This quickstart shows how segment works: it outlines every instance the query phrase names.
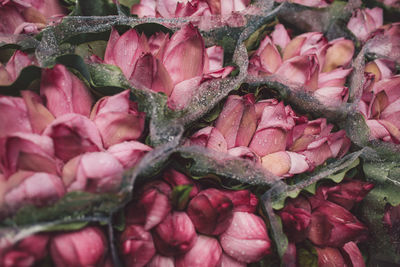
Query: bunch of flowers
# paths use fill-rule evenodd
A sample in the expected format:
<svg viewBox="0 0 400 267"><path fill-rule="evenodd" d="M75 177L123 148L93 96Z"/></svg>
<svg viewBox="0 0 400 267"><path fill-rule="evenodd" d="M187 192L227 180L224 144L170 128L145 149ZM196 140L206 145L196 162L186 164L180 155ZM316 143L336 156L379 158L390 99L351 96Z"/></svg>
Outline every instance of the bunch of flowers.
<svg viewBox="0 0 400 267"><path fill-rule="evenodd" d="M1 204L13 211L28 203L40 206L53 202L61 197L67 192L81 190L92 192L104 192L115 191L121 183L123 171L135 165L139 159L152 148L137 141L141 137L144 127L145 115L137 110L137 104L129 100L129 90L113 96L100 99L92 108L93 100L88 88L74 75L61 65L57 65L53 68L43 70L40 91L40 96L31 91L21 91L22 97L0 97L0 109L2 113L0 120L2 131L0 135L1 140L0 155L0 181L2 185ZM97 168L97 164L102 164L102 169Z"/></svg>
<svg viewBox="0 0 400 267"><path fill-rule="evenodd" d="M199 183L195 183L182 173L169 169L164 174L162 180L146 183L137 194L137 199L126 208L126 218L127 226L121 237L121 252L127 266L244 266L248 263L256 262L271 252L271 242L268 236L266 225L261 217L255 214L258 203L257 197L247 190L231 191L205 187ZM189 190L185 199L177 197L177 189L186 186Z"/></svg>
<svg viewBox="0 0 400 267"><path fill-rule="evenodd" d="M289 105L285 106L283 102L273 99L264 100L256 102L253 94L242 96L233 95L229 96L214 126L209 126L198 131L189 139L188 144L204 146L221 152L251 160L262 165L266 169L275 175L287 177L309 171L322 164L329 158L341 157L346 154L350 146L350 141L343 130L332 133L333 125L328 124L326 119L322 118L310 121L304 116L297 115Z"/></svg>

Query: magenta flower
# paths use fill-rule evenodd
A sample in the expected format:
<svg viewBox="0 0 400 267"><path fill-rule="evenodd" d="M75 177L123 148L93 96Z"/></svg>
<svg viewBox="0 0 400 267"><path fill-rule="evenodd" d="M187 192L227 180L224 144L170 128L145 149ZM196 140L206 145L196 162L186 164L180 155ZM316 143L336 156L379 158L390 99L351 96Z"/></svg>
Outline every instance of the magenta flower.
<svg viewBox="0 0 400 267"><path fill-rule="evenodd" d="M126 266L131 267L142 267L146 265L152 258L156 252L153 241L152 236L148 231L144 230L142 226L136 225L128 225L124 231L121 236L122 250L123 257L125 262Z"/></svg>
<svg viewBox="0 0 400 267"><path fill-rule="evenodd" d="M234 212L232 221L230 225L224 233L220 235L219 239L222 247L227 255L240 262L251 263L259 260L263 257L271 252L271 244L264 221L260 217L250 213L244 212Z"/></svg>
<svg viewBox="0 0 400 267"><path fill-rule="evenodd" d="M133 29L126 32L120 36L117 31L113 29L108 43L104 58L104 63L118 66L133 85L139 88L146 88L158 92L164 92L169 98L169 107L177 109L181 109L186 106L195 91L204 80L227 77L234 67L222 67L223 61L223 49L219 47L211 47L206 49L202 38L199 32L192 24L188 24L176 32L170 37L166 34L162 33L158 33L148 38L144 35L140 35Z"/></svg>
<svg viewBox="0 0 400 267"><path fill-rule="evenodd" d="M330 247L325 247L321 248L319 247L315 247L318 255L318 266L326 266L326 267L334 265L335 266L350 266L365 267L364 259L357 245L353 242L347 242L341 249Z"/></svg>
<svg viewBox="0 0 400 267"><path fill-rule="evenodd" d="M228 228L233 216L233 204L229 197L226 196L223 192L213 188L211 188L202 191L195 196L189 203L187 210L187 212L195 227L197 231L203 234L210 235L218 235L224 232Z"/></svg>
<svg viewBox="0 0 400 267"><path fill-rule="evenodd" d="M194 245L196 241L197 235L195 229L195 227L186 212L180 212L174 211L169 214L163 221L154 228L153 233L153 237L155 245L157 251L163 255L168 256L174 256L179 255L185 253L191 249Z"/></svg>
<svg viewBox="0 0 400 267"><path fill-rule="evenodd" d="M57 267L77 266L81 267L88 266L100 266L104 263L107 250L107 242L105 236L99 227L87 227L77 231L56 234L51 240L50 245L50 250L53 261Z"/></svg>
<svg viewBox="0 0 400 267"><path fill-rule="evenodd" d="M173 187L181 185L191 185L193 186L190 193L190 197L192 198L198 194L199 190L199 189L196 183L184 174L177 171L173 169L169 169L165 171L163 175L163 179L166 181Z"/></svg>
<svg viewBox="0 0 400 267"><path fill-rule="evenodd" d="M0 255L0 262L1 266L8 267L23 267L27 266L28 267L34 265L34 263L42 259L46 256L47 252L46 246L47 246L50 237L46 234L35 234L24 239L14 246L8 250L4 250L2 255Z"/></svg>

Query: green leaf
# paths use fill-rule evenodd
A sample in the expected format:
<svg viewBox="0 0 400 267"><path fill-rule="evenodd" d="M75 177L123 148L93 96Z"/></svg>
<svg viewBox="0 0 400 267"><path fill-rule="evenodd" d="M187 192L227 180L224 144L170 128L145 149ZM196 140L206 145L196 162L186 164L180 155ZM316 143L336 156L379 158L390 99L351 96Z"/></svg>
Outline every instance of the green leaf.
<svg viewBox="0 0 400 267"><path fill-rule="evenodd" d="M178 210L184 210L186 207L189 201L189 197L193 187L193 185L179 185L174 187L171 195L172 203L174 207Z"/></svg>
<svg viewBox="0 0 400 267"><path fill-rule="evenodd" d="M84 0L77 0L75 8L73 12L72 11L72 15L77 16L102 16L113 15L117 14L117 10L115 6L108 1L106 0L92 0L88 1Z"/></svg>
<svg viewBox="0 0 400 267"><path fill-rule="evenodd" d="M326 179L328 179L332 180L336 183L340 183L343 180L347 173L348 172L352 169L358 166L360 162L359 158L358 158L352 162L349 166L337 173L327 176Z"/></svg>
<svg viewBox="0 0 400 267"><path fill-rule="evenodd" d="M141 3L140 2L140 0L120 0L120 2L119 0L120 4L125 6L131 8L133 5Z"/></svg>
<svg viewBox="0 0 400 267"><path fill-rule="evenodd" d="M45 231L72 231L81 229L88 225L88 222L71 222L73 223L68 223L60 224L48 227Z"/></svg>
<svg viewBox="0 0 400 267"><path fill-rule="evenodd" d="M297 246L297 255L299 267L318 267L318 255L316 250L315 247L308 242L303 242L305 243L299 244Z"/></svg>
<svg viewBox="0 0 400 267"><path fill-rule="evenodd" d="M17 96L20 94L20 90L24 90L29 89L29 88L34 86L34 82L40 80L41 76L41 68L33 65L26 67L22 69L18 77L11 85L1 86L0 87L0 92L2 95Z"/></svg>

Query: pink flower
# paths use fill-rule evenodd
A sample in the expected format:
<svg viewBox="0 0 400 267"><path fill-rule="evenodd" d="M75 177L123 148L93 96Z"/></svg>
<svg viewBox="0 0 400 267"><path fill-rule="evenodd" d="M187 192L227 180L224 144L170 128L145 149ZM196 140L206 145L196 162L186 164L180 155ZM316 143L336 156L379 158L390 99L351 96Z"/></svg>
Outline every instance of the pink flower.
<svg viewBox="0 0 400 267"><path fill-rule="evenodd" d="M41 134L44 130L55 118L51 113L44 105L40 97L35 93L28 90L20 92L23 98L26 105L28 117L33 131L34 133Z"/></svg>
<svg viewBox="0 0 400 267"><path fill-rule="evenodd" d="M375 186L371 183L363 182L359 180L348 180L350 181L345 181L335 186L321 186L317 189L316 196L322 199L324 199L340 205L348 210L351 210L355 203L360 202L369 192Z"/></svg>
<svg viewBox="0 0 400 267"><path fill-rule="evenodd" d="M70 113L77 113L88 117L90 113L90 109L92 104L92 98L88 89L80 79L68 71L65 66L57 64L51 69L45 69L42 75L40 93L45 98L47 107L55 117Z"/></svg>
<svg viewBox="0 0 400 267"><path fill-rule="evenodd" d="M59 158L65 162L77 156L86 152L93 152L100 151L103 147L103 146L100 134L95 124L85 116L71 113L61 116L56 119L44 130L43 134L52 138L54 143L55 154L57 158Z"/></svg>
<svg viewBox="0 0 400 267"><path fill-rule="evenodd" d="M366 239L368 234L368 228L364 225L354 216L347 210L341 206L328 201L324 201L319 204L317 208L312 211L311 218L311 224L308 237L313 243L319 246L324 246L341 247L346 243L352 241L362 241ZM320 225L324 225L323 229Z"/></svg>
<svg viewBox="0 0 400 267"><path fill-rule="evenodd" d="M79 190L91 192L107 192L116 191L119 187L122 181L123 167L119 161L110 154L106 152L93 152L91 153L86 153L78 156L72 159L65 164L63 170L63 180L68 191L75 191Z"/></svg>
<svg viewBox="0 0 400 267"><path fill-rule="evenodd" d="M194 17L216 15L220 14L225 15L244 10L251 2L247 0L229 0L225 1L217 0L193 0L182 2L175 0L141 0L139 4L132 5L131 13L139 16L140 17L162 17L166 18L183 17Z"/></svg>
<svg viewBox="0 0 400 267"><path fill-rule="evenodd" d="M128 31L120 36L117 31L113 29L107 47L104 59L105 63L119 66L126 77L135 86L139 88L146 88L158 92L164 92L169 98L169 107L177 109L181 109L186 106L195 91L204 80L210 79L223 78L227 76L233 69L232 67L223 68L223 50L219 47L213 47L206 49L202 37L197 29L191 24L187 24L170 37L164 33L159 33L148 38L142 34L140 37L134 29Z"/></svg>
<svg viewBox="0 0 400 267"><path fill-rule="evenodd" d="M8 85L13 83L18 77L22 69L30 65L31 65L35 64L35 60L32 57L25 53L18 50L17 49L4 67L0 62L0 85ZM1 12L1 6L0 8L0 14Z"/></svg>
<svg viewBox="0 0 400 267"><path fill-rule="evenodd" d="M130 223L140 224L144 224L144 229L148 231L149 230L156 226L164 220L170 212L172 208L171 202L169 198L172 190L170 186L166 183L161 181L155 181L155 182L147 184L141 191L138 201L138 203L134 203L127 208L127 222Z"/></svg>
<svg viewBox="0 0 400 267"><path fill-rule="evenodd" d="M398 118L400 98L397 89L400 83L400 75L390 77L389 79L384 79L374 83L371 91L364 91L363 98L360 102L359 109L362 114L366 119L366 122L370 129L370 139L381 139L384 141L398 143L400 142L400 123Z"/></svg>
<svg viewBox="0 0 400 267"><path fill-rule="evenodd" d="M246 267L247 265L246 263L240 262L236 260L224 253L223 253L220 267Z"/></svg>
<svg viewBox="0 0 400 267"><path fill-rule="evenodd" d="M125 262L126 266L131 267L140 267L144 266L149 263L152 258L156 252L151 234L147 231L141 226L137 225L128 225L124 231L121 236L122 250L123 257Z"/></svg>
<svg viewBox="0 0 400 267"><path fill-rule="evenodd" d="M141 136L144 128L145 114L138 111L137 104L129 100L130 92L127 90L114 96L101 98L92 109L91 118L95 123L102 137L104 147L107 148L115 144L125 141L130 141L139 139Z"/></svg>
<svg viewBox="0 0 400 267"><path fill-rule="evenodd" d="M255 213L258 205L258 198L252 193L248 190L239 190L235 191L231 190L223 190L224 195L228 197L232 201L233 207L233 211L236 212L236 211L241 212Z"/></svg>
<svg viewBox="0 0 400 267"><path fill-rule="evenodd" d="M212 235L218 235L224 232L228 228L233 216L233 204L229 197L225 196L224 192L218 190L213 188L210 188L202 191L198 194L190 201L188 205L187 212L195 227L197 231L203 234Z"/></svg>
<svg viewBox="0 0 400 267"><path fill-rule="evenodd" d="M188 215L184 212L180 212L174 211L167 216L163 221L154 228L153 233L153 237L156 249L163 255L168 256L172 256L179 255L185 253L191 249L194 245L196 241L197 236L194 225Z"/></svg>
<svg viewBox="0 0 400 267"><path fill-rule="evenodd" d="M0 132L0 137L4 137L10 134L17 132L32 132L32 128L30 123L26 105L25 106L23 99L16 97L0 96L0 111L2 115L0 118L0 128L2 129ZM18 123L15 122L18 121Z"/></svg>
<svg viewBox="0 0 400 267"><path fill-rule="evenodd" d="M38 206L46 205L54 202L62 197L65 193L64 185L59 177L54 175L42 172L37 172L19 171L8 178L4 198L5 203L13 212L24 205L31 204Z"/></svg>
<svg viewBox="0 0 400 267"><path fill-rule="evenodd" d="M16 245L9 250L4 253L0 258L0 265L6 267L27 267L32 266L35 262L40 260L46 256L47 252L46 246L47 246L50 237L46 234L36 234L26 238L21 241Z"/></svg>
<svg viewBox="0 0 400 267"><path fill-rule="evenodd" d="M58 1L54 0L48 0L40 1L36 0L30 1L22 1L13 0L9 1L3 1L0 4L0 16L2 20L0 24L0 33L12 34L27 33L36 33L50 23L65 15L66 11Z"/></svg>
<svg viewBox="0 0 400 267"><path fill-rule="evenodd" d="M147 265L147 267L175 267L175 259L172 257L168 257L157 254L152 258L152 259Z"/></svg>
<svg viewBox="0 0 400 267"><path fill-rule="evenodd" d="M105 259L105 255L107 251L107 242L104 234L100 228L94 227L87 227L77 231L56 234L52 239L50 245L50 250L53 261L57 267L78 266L101 266Z"/></svg>
<svg viewBox="0 0 400 267"><path fill-rule="evenodd" d="M220 265L222 258L222 249L217 239L210 237L202 235L198 235L198 236L194 245L188 252L182 255L177 257L175 263L176 267L184 267L188 266L195 267L204 267L202 266L216 267Z"/></svg>
<svg viewBox="0 0 400 267"><path fill-rule="evenodd" d="M311 206L307 199L301 196L294 199L289 199L287 203L283 209L279 211L279 215L281 218L284 230L290 240L292 240L295 242L300 242L306 239L310 224L311 220Z"/></svg>
<svg viewBox="0 0 400 267"><path fill-rule="evenodd" d="M259 217L257 215L245 212L234 212L233 218L231 223L227 230L219 237L221 245L227 255L240 262L251 263L259 260L267 254L271 253L271 243L267 233L266 226L263 220Z"/></svg>
<svg viewBox="0 0 400 267"><path fill-rule="evenodd" d="M318 266L327 267L334 265L335 266L348 266L361 267L365 267L364 259L357 245L353 242L347 242L341 249L330 247L325 247L321 248L319 247L315 247L318 255Z"/></svg>
<svg viewBox="0 0 400 267"><path fill-rule="evenodd" d="M204 128L193 134L188 143L190 145L195 145L207 147L216 151L223 152L227 152L227 143L224 137L218 129L214 127L209 127Z"/></svg>
<svg viewBox="0 0 400 267"><path fill-rule="evenodd" d="M192 189L190 193L190 197L192 198L198 194L199 190L199 189L196 183L184 174L177 171L173 169L169 169L165 171L163 175L163 179L166 181L173 187L181 185L193 185Z"/></svg>
<svg viewBox="0 0 400 267"><path fill-rule="evenodd" d="M375 30L383 25L383 9L376 7L371 9L366 8L364 9L358 9L354 12L347 25L347 27L356 37L362 41L364 41L368 38L369 34Z"/></svg>
<svg viewBox="0 0 400 267"><path fill-rule="evenodd" d="M20 133L11 134L4 138L3 143L4 147L0 153L0 159L1 163L0 166L4 174L8 176L14 173L18 170L24 170L38 172L45 172L55 174L60 174L60 165L57 159L55 158L53 141L50 137L27 133L18 132Z"/></svg>
<svg viewBox="0 0 400 267"><path fill-rule="evenodd" d="M124 169L128 169L136 165L144 155L148 152L152 150L152 148L146 145L136 141L130 141L128 142L123 142L109 147L107 151L112 155L123 165Z"/></svg>

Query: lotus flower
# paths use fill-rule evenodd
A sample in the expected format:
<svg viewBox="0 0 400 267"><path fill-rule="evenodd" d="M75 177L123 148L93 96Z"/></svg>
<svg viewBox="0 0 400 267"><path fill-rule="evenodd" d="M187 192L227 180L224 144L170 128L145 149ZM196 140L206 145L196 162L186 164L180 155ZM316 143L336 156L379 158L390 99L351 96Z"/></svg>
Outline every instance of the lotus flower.
<svg viewBox="0 0 400 267"><path fill-rule="evenodd" d="M376 7L371 9L366 8L364 9L359 9L354 12L347 25L347 27L356 37L362 41L365 41L372 32L383 25L383 9Z"/></svg>
<svg viewBox="0 0 400 267"><path fill-rule="evenodd" d="M400 84L400 76L396 75L389 78L381 80L373 84L371 91L364 91L362 99L359 104L359 109L361 113L365 118L370 131L370 139L380 139L387 142L400 143L400 126L398 118L399 106L399 97L397 92L397 89Z"/></svg>
<svg viewBox="0 0 400 267"><path fill-rule="evenodd" d="M287 203L282 211L279 212L279 216L281 217L285 233L286 233L289 239L295 242L300 242L306 239L308 231L310 227L311 217L311 206L307 199L301 196L300 196L295 199L290 199Z"/></svg>
<svg viewBox="0 0 400 267"><path fill-rule="evenodd" d="M240 262L251 263L259 260L263 257L271 252L271 243L267 233L266 226L262 219L254 214L243 212L234 212L233 218L231 223L227 230L219 237L222 247L227 254L234 259Z"/></svg>
<svg viewBox="0 0 400 267"><path fill-rule="evenodd" d="M166 257L158 254L157 253L147 265L149 267L175 267L175 259L172 257Z"/></svg>
<svg viewBox="0 0 400 267"><path fill-rule="evenodd" d="M93 152L91 153L87 153L77 156L66 163L63 168L63 180L65 185L69 191L75 191L79 190L91 192L109 192L116 191L119 187L122 181L123 166L119 161L110 154L106 152Z"/></svg>
<svg viewBox="0 0 400 267"><path fill-rule="evenodd" d="M203 235L199 235L196 240L194 246L186 253L176 258L175 263L176 267L184 267L188 266L197 267L205 266L216 267L221 263L222 249L217 239Z"/></svg>
<svg viewBox="0 0 400 267"><path fill-rule="evenodd" d="M0 96L0 109L2 116L0 116L0 127L3 131L0 131L0 137L4 137L10 134L17 132L28 132L28 133L32 132L32 128L29 119L27 108L25 104L23 99L15 97ZM17 121L20 123L15 123Z"/></svg>
<svg viewBox="0 0 400 267"><path fill-rule="evenodd" d="M222 14L223 15L228 15L232 13L244 10L251 2L247 0L230 0L226 1L218 0L193 0L182 2L175 0L141 0L139 4L134 4L131 9L131 13L139 16L140 17L162 17L166 18L183 17L196 17Z"/></svg>
<svg viewBox="0 0 400 267"><path fill-rule="evenodd" d="M77 231L56 234L51 240L50 245L50 250L53 261L57 267L76 266L100 266L104 263L107 250L107 242L104 234L100 228L94 227L87 227Z"/></svg>
<svg viewBox="0 0 400 267"><path fill-rule="evenodd" d="M179 172L173 169L169 169L165 171L163 175L163 179L166 181L173 187L181 185L191 185L193 186L190 193L190 197L192 198L198 194L199 190L198 186L188 177L182 173Z"/></svg>
<svg viewBox="0 0 400 267"><path fill-rule="evenodd" d="M32 266L36 262L42 259L46 256L47 252L46 246L47 246L49 239L49 235L45 234L36 234L26 238L21 241L16 245L3 253L5 254L0 256L0 262L1 266L7 267Z"/></svg>
<svg viewBox="0 0 400 267"><path fill-rule="evenodd" d="M351 210L355 204L361 201L369 192L375 186L371 183L363 182L359 180L351 180L349 181L345 181L337 185L332 187L326 186L320 186L317 191L316 196L340 205L348 210Z"/></svg>
<svg viewBox="0 0 400 267"><path fill-rule="evenodd" d="M55 117L58 117L65 114L74 113L83 115L88 117L89 116L92 103L92 98L88 89L81 80L67 70L65 66L57 64L51 69L45 69L42 75L40 91L41 95L46 99L46 106Z"/></svg>
<svg viewBox="0 0 400 267"><path fill-rule="evenodd" d="M17 1L12 0L10 1L3 1L0 4L0 17L2 18L2 22L0 26L0 33L12 34L27 33L36 33L50 23L55 22L66 14L66 10L62 6L57 0L49 0L41 1L37 0L29 1Z"/></svg>
<svg viewBox="0 0 400 267"><path fill-rule="evenodd" d="M127 90L119 94L109 97L105 97L99 100L94 107L90 117L95 123L102 137L104 147L107 148L113 145L126 141L131 141L139 139L144 129L144 120L145 114L138 111L137 104L129 100L130 92Z"/></svg>
<svg viewBox="0 0 400 267"><path fill-rule="evenodd" d="M123 165L124 169L128 169L136 165L143 156L148 152L152 150L152 148L139 142L135 141L130 141L128 142L123 142L109 147L107 151L111 154Z"/></svg>
<svg viewBox="0 0 400 267"><path fill-rule="evenodd" d="M65 193L65 189L60 177L48 173L40 172L19 171L8 178L4 194L4 202L11 211L14 211L25 205L31 204L37 206L41 206L50 204L61 198Z"/></svg>
<svg viewBox="0 0 400 267"><path fill-rule="evenodd" d="M155 253L155 250L153 241L152 236L150 233L143 229L143 227L138 225L129 225L124 231L121 236L122 250L123 257L127 267L140 267L144 266L151 260Z"/></svg>
<svg viewBox="0 0 400 267"><path fill-rule="evenodd" d="M318 247L315 247L318 255L318 266L328 267L333 265L336 266L349 266L366 267L361 253L357 246L354 242L349 242L344 245L342 249L339 249L331 247L326 247L322 248Z"/></svg>
<svg viewBox="0 0 400 267"><path fill-rule="evenodd" d="M255 104L251 95L241 96L230 95L219 117L216 121L215 127L209 126L198 131L191 137L187 144L204 146L217 151L224 152L260 163L267 170L278 176L290 176L312 170L330 158L343 157L350 147L350 141L343 130L335 133L331 133L333 126L328 124L325 119L319 119L312 121L307 121L306 117L299 116L289 107L274 99L260 101Z"/></svg>
<svg viewBox="0 0 400 267"><path fill-rule="evenodd" d="M291 40L286 30L282 24L277 24L270 36L267 35L261 42L257 50L251 55L249 63L249 73L254 76L274 75L297 90L296 88L302 88L311 93L322 103L328 106L338 106L347 101L348 93L348 88L344 86L346 78L351 73L351 68L347 68L352 59L354 52L354 45L352 41L340 38L328 42L322 33L314 32L305 33L295 37Z"/></svg>
<svg viewBox="0 0 400 267"><path fill-rule="evenodd" d="M34 65L36 63L34 59L32 57L25 53L18 50L12 55L12 56L9 60L5 66L3 66L0 62L0 85L8 85L13 83L18 77L22 69L30 65ZM0 15L1 13L1 6L0 8Z"/></svg>
<svg viewBox="0 0 400 267"><path fill-rule="evenodd" d="M313 209L311 216L311 224L308 237L314 244L321 246L341 247L346 243L352 241L362 241L367 238L368 228L360 222L357 218L344 208L329 201L325 201L319 205L316 209ZM324 225L323 229L320 225Z"/></svg>
<svg viewBox="0 0 400 267"><path fill-rule="evenodd" d="M233 211L255 213L258 205L258 198L252 193L248 190L239 190L235 191L227 190L223 190L224 195L228 197L232 201L233 207Z"/></svg>
<svg viewBox="0 0 400 267"><path fill-rule="evenodd" d="M197 231L203 234L212 235L218 235L224 232L229 226L232 219L233 213L232 214L233 207L233 203L223 192L213 188L211 188L202 191L198 194L189 202L187 210L188 214L194 225Z"/></svg>
<svg viewBox="0 0 400 267"><path fill-rule="evenodd" d="M125 32L121 37L115 29L112 30L105 54L104 63L111 64L119 66L127 79L135 86L139 88L147 88L158 92L162 92L169 96L169 106L173 108L181 109L186 106L196 90L203 81L208 79L225 78L233 69L233 67L222 68L223 60L223 50L219 47L211 47L206 49L202 38L198 30L191 24L187 24L170 37L163 33L159 33L148 38L143 35L140 36L134 29Z"/></svg>
<svg viewBox="0 0 400 267"><path fill-rule="evenodd" d="M153 237L156 249L163 255L168 256L174 256L185 253L191 249L194 245L196 241L197 236L195 231L195 227L186 212L180 212L174 211L168 215L161 223L156 226L153 232Z"/></svg>

